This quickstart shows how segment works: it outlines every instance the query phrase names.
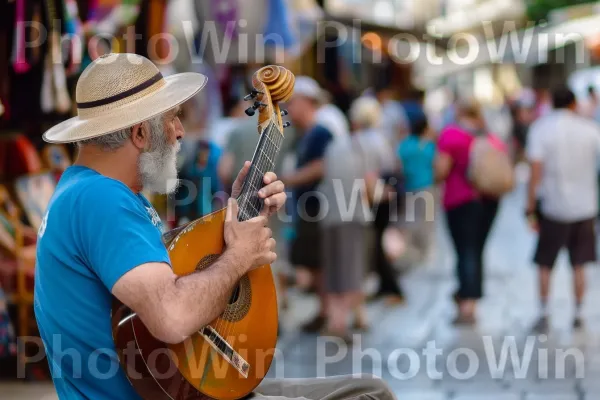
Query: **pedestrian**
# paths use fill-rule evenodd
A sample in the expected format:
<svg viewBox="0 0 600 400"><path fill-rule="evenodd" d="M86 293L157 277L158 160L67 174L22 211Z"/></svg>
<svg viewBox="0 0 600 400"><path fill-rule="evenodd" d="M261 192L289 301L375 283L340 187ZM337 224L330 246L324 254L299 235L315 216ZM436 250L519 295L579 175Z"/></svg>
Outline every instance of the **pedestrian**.
<svg viewBox="0 0 600 400"><path fill-rule="evenodd" d="M404 296L401 286L398 281L398 276L385 253L383 245L383 236L392 219L397 217L397 202L402 200L400 163L394 152L398 144L410 132L409 120L404 108L398 99L395 92L386 85L378 85L374 94L381 107L381 120L377 128L368 130L361 134L379 151L379 168L372 173L369 182L383 182L386 194L380 193L376 195L376 190L372 188L368 191L373 194L371 198L371 205L374 218L373 247L373 265L381 283L374 297L383 299L387 305L398 305L404 303Z"/></svg>
<svg viewBox="0 0 600 400"><path fill-rule="evenodd" d="M459 287L455 295L459 310L455 323L460 324L475 324L476 303L483 295L483 275L484 269L483 254L488 235L492 227L498 208L499 202L497 198L481 195L469 178L470 153L471 147L477 138L486 137L499 149L506 151L504 144L497 138L489 133L480 107L476 102L468 100L457 103L457 122L448 126L441 132L438 142L438 156L436 162L437 180L444 182L442 200L449 230L457 257L456 271L458 278Z"/></svg>
<svg viewBox="0 0 600 400"><path fill-rule="evenodd" d="M318 189L328 203L328 211L320 222L323 236L322 252L328 308L326 334L342 338L347 344L352 342L348 329L351 312L355 311L355 327L366 330L366 322L360 309L364 304L363 283L367 272L370 231L372 218L366 187L363 183L368 173L376 168L377 150L359 136L367 130L374 129L380 121L380 106L376 99L364 97L354 101L350 109L351 134L347 137L337 138L327 149L324 159L324 177Z"/></svg>
<svg viewBox="0 0 600 400"><path fill-rule="evenodd" d="M243 167L245 160L251 159L258 142L258 116L251 117L245 114L244 110L250 105L241 97L237 99L227 119L227 122L221 121L216 128L218 131L212 136L224 135L223 154L219 161L218 170L218 174L227 193L231 193L231 187L237 176L238 171ZM224 132L223 125L225 125L230 128Z"/></svg>
<svg viewBox="0 0 600 400"><path fill-rule="evenodd" d="M386 251L397 271L402 271L421 263L426 259L432 247L434 236L434 216L436 207L435 178L435 168L436 146L434 139L434 133L429 125L426 113L416 111L411 118L411 134L399 144L397 151L401 163L406 195L404 206L397 223L389 227L384 234L387 239L384 248L388 246L391 240L401 241L395 247L403 250L396 253L393 257Z"/></svg>
<svg viewBox="0 0 600 400"><path fill-rule="evenodd" d="M343 112L337 106L330 102L326 102L317 110L316 121L318 123L326 128L333 134L334 138L347 138L350 130L348 120ZM324 92L327 97L331 97L328 93Z"/></svg>
<svg viewBox="0 0 600 400"><path fill-rule="evenodd" d="M513 123L512 136L515 149L514 150L514 160L515 164L524 160L528 132L531 125L536 120L535 99L535 95L532 91L525 89L522 92L516 100L513 107Z"/></svg>
<svg viewBox="0 0 600 400"><path fill-rule="evenodd" d="M585 265L596 261L596 246L595 219L598 214L598 196L597 171L600 154L600 129L595 122L576 113L577 102L574 93L567 88L559 88L553 94L553 111L533 124L529 133L527 155L531 167L526 214L532 228L539 231L538 241L533 261L539 266L539 290L541 313L535 329L542 330L548 329L548 301L551 273L557 257L562 248L567 248L573 271L573 281L575 296L575 317L573 323L576 328L582 325L581 308L585 292Z"/></svg>
<svg viewBox="0 0 600 400"><path fill-rule="evenodd" d="M181 140L181 150L178 159L181 181L180 189L173 194L175 217L175 226L194 220L226 206L226 201L223 184L217 173L223 150L211 137L210 132L206 130L202 123L193 121L199 108L193 100L183 105L180 117L183 126L190 134Z"/></svg>
<svg viewBox="0 0 600 400"><path fill-rule="evenodd" d="M284 184L293 191L293 197L295 225L295 236L291 243L290 254L290 262L299 270L296 276L301 276L301 271L308 272L313 286L316 290L320 300L320 308L317 316L302 327L305 332L319 332L325 325L327 312L326 297L324 290L322 250L322 237L319 221L321 210L321 197L317 192L317 188L322 179L324 171L324 155L328 146L333 141L334 137L330 130L318 123L316 117L319 109L327 97L320 85L313 79L305 76L300 76L295 79L294 93L286 105L291 122L295 127L298 135L296 169L293 173L282 177Z"/></svg>

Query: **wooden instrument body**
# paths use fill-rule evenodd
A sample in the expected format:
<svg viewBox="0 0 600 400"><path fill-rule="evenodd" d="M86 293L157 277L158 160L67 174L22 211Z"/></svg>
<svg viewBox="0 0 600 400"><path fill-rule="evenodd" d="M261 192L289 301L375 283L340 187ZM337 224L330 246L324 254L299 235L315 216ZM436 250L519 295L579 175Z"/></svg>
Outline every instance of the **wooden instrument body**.
<svg viewBox="0 0 600 400"><path fill-rule="evenodd" d="M270 368L277 341L278 315L276 294L272 271L269 264L250 271L240 282L238 296L226 308L223 314L210 324L227 343L249 363L250 367L246 378L235 368L200 334L196 334L180 344L168 345L155 339L136 316L131 316L123 304L116 304L113 313L113 329L116 346L131 383L139 393L152 393L151 399L193 399L197 398L238 399L250 393L262 380ZM208 215L190 224L173 239L168 248L174 272L178 275L187 275L210 265L224 250L223 231L226 209ZM142 357L136 356L135 364L125 351L136 345ZM142 379L132 379L135 372L141 375ZM194 388L206 395L194 394ZM118 325L125 318L125 323ZM155 379L161 376L165 379Z"/></svg>

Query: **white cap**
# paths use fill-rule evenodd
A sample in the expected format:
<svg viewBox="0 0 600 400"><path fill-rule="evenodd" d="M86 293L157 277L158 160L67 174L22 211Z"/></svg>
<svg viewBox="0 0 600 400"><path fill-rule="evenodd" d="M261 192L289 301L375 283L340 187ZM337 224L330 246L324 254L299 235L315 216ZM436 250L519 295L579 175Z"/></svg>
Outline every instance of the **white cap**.
<svg viewBox="0 0 600 400"><path fill-rule="evenodd" d="M312 99L316 100L321 103L327 102L328 95L313 78L306 76L297 76L295 80L293 96L303 96Z"/></svg>

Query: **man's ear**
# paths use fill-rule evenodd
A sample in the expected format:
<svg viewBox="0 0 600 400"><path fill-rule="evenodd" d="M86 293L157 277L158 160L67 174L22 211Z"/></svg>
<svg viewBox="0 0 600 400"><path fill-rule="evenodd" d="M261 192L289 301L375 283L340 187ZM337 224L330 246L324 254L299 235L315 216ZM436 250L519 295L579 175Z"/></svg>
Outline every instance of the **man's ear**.
<svg viewBox="0 0 600 400"><path fill-rule="evenodd" d="M135 125L131 128L132 132L131 133L131 139L134 146L141 150L145 150L148 145L149 133L147 124L143 123L140 123Z"/></svg>

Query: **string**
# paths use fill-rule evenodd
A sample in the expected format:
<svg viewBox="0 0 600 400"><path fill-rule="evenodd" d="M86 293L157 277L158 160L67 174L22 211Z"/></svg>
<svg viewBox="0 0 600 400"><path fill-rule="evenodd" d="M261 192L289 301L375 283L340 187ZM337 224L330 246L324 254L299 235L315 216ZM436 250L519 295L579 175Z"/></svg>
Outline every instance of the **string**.
<svg viewBox="0 0 600 400"><path fill-rule="evenodd" d="M265 146L266 138L269 134L271 130L271 125L269 125L262 134L254 154L250 170L240 196L242 201L240 203L240 214L239 216L242 221L250 219L253 214L259 215L255 210L251 211L248 206L252 206L252 201L250 198L257 190L256 178L258 174L257 171L258 166L264 163L263 158L260 150ZM225 337L226 337L233 333L231 327L232 329L233 324L229 322L225 322ZM239 294L239 284L238 282L230 299L235 299Z"/></svg>
<svg viewBox="0 0 600 400"><path fill-rule="evenodd" d="M278 148L271 136L276 130L272 127L265 137L265 145L260 150L261 156L259 163L258 172L255 177L256 183L255 187L258 188L264 186L263 179L265 173L273 169L275 163L274 161ZM258 214L262 208L264 202L256 195L254 195L251 201L253 207L253 211Z"/></svg>
<svg viewBox="0 0 600 400"><path fill-rule="evenodd" d="M244 183L238 199L239 208L238 213L238 221L244 221L250 219L248 207L248 196L250 196L255 186L253 183L256 175L256 164L260 164L260 159L261 157L260 150L264 144L265 137L270 130L270 125L262 134L257 145L251 164L250 170ZM226 341L231 332L232 323L221 318L217 323L215 329L220 332L221 332ZM229 301L236 298L239 294L239 281L229 299Z"/></svg>
<svg viewBox="0 0 600 400"><path fill-rule="evenodd" d="M239 206L242 211L242 216L251 217L259 215L262 201L258 195L258 190L264 186L264 174L274 168L275 164L275 160L280 148L283 136L275 127L272 122L265 130L262 135L256 148L247 182L244 186L241 196L244 202ZM224 327L226 331L225 338L231 334L236 335L235 324L228 322ZM235 289L232 298L237 298L239 294L239 283ZM276 134L276 138L272 137Z"/></svg>

